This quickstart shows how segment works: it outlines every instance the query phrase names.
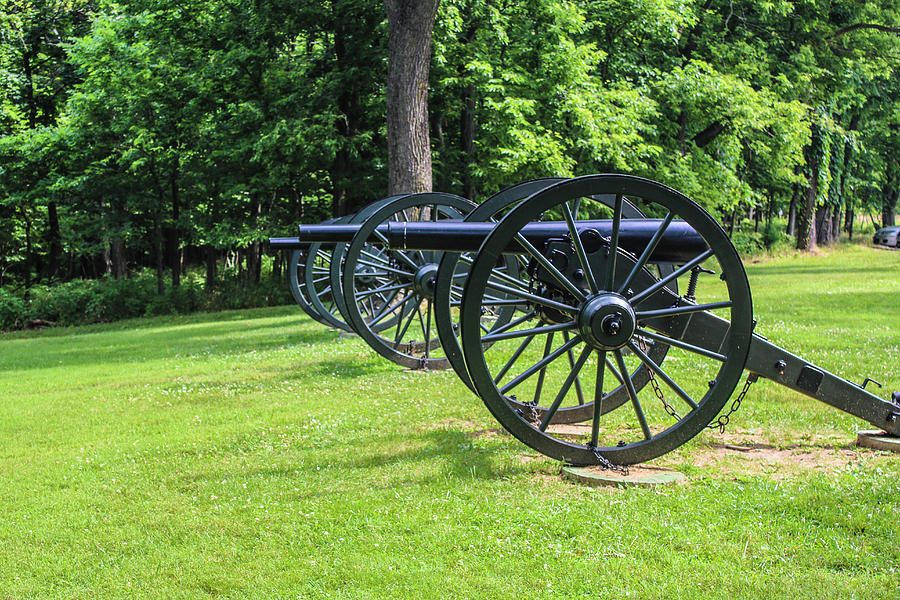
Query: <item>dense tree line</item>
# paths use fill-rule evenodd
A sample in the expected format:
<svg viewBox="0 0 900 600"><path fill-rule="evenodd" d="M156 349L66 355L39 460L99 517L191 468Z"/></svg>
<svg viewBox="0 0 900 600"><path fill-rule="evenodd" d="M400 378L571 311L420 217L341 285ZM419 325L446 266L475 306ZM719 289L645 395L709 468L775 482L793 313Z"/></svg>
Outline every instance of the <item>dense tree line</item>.
<svg viewBox="0 0 900 600"><path fill-rule="evenodd" d="M188 264L205 265L206 286L215 286L223 267L249 281L259 281L266 236L289 233L293 224L349 213L393 190L435 188L476 199L528 178L610 171L633 173L663 181L701 202L735 232L749 216L757 228L782 211L800 249L831 242L862 213L887 224L893 222L900 184L900 11L893 1L765 0L525 0L429 0L417 14L403 15L401 0L199 0L187 3L158 0L0 0L0 285L21 293L35 283L106 275L121 279L138 268L155 269L158 292L179 285ZM432 169L389 181L388 160L411 161L390 133L399 98L419 94L428 107L417 117ZM420 56L428 88L409 88L398 56ZM283 271L282 257L275 257L274 275ZM392 85L399 91L386 103Z"/></svg>

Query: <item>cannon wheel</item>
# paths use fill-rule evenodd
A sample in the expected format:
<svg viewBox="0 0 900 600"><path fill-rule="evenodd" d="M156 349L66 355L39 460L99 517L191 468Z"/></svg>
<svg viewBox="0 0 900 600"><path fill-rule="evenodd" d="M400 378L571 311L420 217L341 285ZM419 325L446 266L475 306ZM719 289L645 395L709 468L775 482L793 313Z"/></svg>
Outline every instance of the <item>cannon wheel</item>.
<svg viewBox="0 0 900 600"><path fill-rule="evenodd" d="M308 290L326 286L328 271L321 263L316 266L316 261L310 261L311 266L314 270L312 280L315 288L308 288L306 277L307 259L309 255L309 248L302 250L296 250L291 253L289 259L289 286L292 294L301 309L314 320L326 325L332 325L318 311L313 305ZM332 224L338 219L332 218L321 222L320 224Z"/></svg>
<svg viewBox="0 0 900 600"><path fill-rule="evenodd" d="M460 262L471 264L471 256L446 251L440 261L435 292L435 317L442 348L451 365L464 384L475 391L469 375L458 339L458 318L453 315L453 306L459 306L462 288L459 282L461 267ZM507 188L488 198L465 217L464 221L485 221L498 218L517 203L536 192L566 180L562 178L543 178L521 183ZM585 421L593 417L593 400L584 396L577 379L576 384L577 403L570 406L562 406L553 417L553 423L576 423ZM627 388L623 384L606 395L601 409L604 414L617 408L628 401ZM629 376L633 386L639 391L650 381L649 369L641 363ZM668 346L650 342L647 351L649 357L657 364L661 364L668 351ZM538 405L533 399L530 405L507 397L508 402L515 408L542 414L546 408ZM636 208L626 201L623 205L623 218L640 218L645 216ZM533 322L535 318L533 311L521 311L517 318L523 323ZM512 315L505 315L494 323L492 329L496 330L512 320ZM593 198L610 207L614 205L614 194ZM509 276L513 271L509 256L502 263L504 273ZM662 265L659 272L663 277L675 270L673 265ZM569 353L570 363L574 363L574 355ZM677 292L677 282L673 282L672 289ZM522 344L529 345L532 340L523 340ZM524 274L524 267L514 275Z"/></svg>
<svg viewBox="0 0 900 600"><path fill-rule="evenodd" d="M460 219L476 205L472 202L455 195L440 193L421 193L404 196L379 205L378 209L368 215L346 249L341 275L345 305L344 315L351 326L375 351L397 364L414 369L443 369L451 366L440 348L434 316L433 292L440 252L390 249L377 231L378 226L391 221ZM373 294L384 294L386 299L377 314L367 317L364 312L367 300ZM384 284L367 289L359 283L361 279L375 276ZM382 322L392 320L394 324L392 328L382 328Z"/></svg>
<svg viewBox="0 0 900 600"><path fill-rule="evenodd" d="M360 303L359 310L363 319L368 323L377 315L387 300L387 296L374 291L384 286L390 279L388 275L374 273L364 267L357 267L357 273L362 276L357 279L357 293L372 291L376 292L366 296L366 301ZM348 316L348 309L343 293L343 271L344 259L348 245L347 243L340 243L335 246L333 256L338 258L331 261L328 268L328 274L331 289L336 290L334 301L338 314L349 327L354 328ZM407 195L403 194L385 197L364 207L358 212L347 217L343 224L362 225L372 215L384 206ZM392 327L401 316L398 312L372 326L376 332ZM384 254L384 250L367 243L362 252L374 255Z"/></svg>
<svg viewBox="0 0 900 600"><path fill-rule="evenodd" d="M306 255L304 251L300 250L294 250L289 257L289 286L293 297L304 313L320 323L324 322L323 318L314 309L311 304L306 292L305 270L306 262ZM321 272L318 276L322 277Z"/></svg>
<svg viewBox="0 0 900 600"><path fill-rule="evenodd" d="M340 260L340 252L338 247L313 242L306 251L306 259L303 270L304 286L311 308L319 317L319 321L328 326L347 331L352 331L351 327L343 320L336 299L340 293L340 288L335 287L331 284L329 275L332 260ZM350 221L352 215L329 220L324 223L344 224Z"/></svg>
<svg viewBox="0 0 900 600"><path fill-rule="evenodd" d="M746 275L738 255L724 231L708 213L685 196L659 183L625 175L594 175L565 181L534 193L506 215L485 240L472 265L462 299L461 334L463 353L473 384L494 417L518 439L543 454L574 464L634 464L655 458L683 444L704 428L726 404L742 374L752 334L752 303ZM479 317L487 298L497 294L497 287L489 283L493 267L503 252L527 223L561 214L575 231L580 216L599 210L590 197L613 193L617 199L611 216L613 235L598 248L588 249L577 234L568 237L590 290L582 291L573 277L564 273L532 246L526 253L552 285L532 290L506 286L504 292L540 309L544 325L506 332L504 342L516 343L531 335L545 338L544 354L521 353L515 370L485 356L484 343L499 343L479 328ZM684 221L702 237L708 249L663 278L648 268L647 259L670 223L677 218ZM573 396L572 387L583 371L592 376L585 383L594 400L590 432L572 442L555 432L550 424L556 412ZM618 246L618 230L626 198L648 215L661 218L656 233L638 257ZM625 360L648 365L674 397L682 416L659 407L645 386L643 401L623 373L631 371ZM710 312L726 322L729 333L717 342L716 351L707 350L702 342L688 343L680 338L694 312ZM695 266L714 267L722 277L706 277L696 304L665 290L668 281L697 276ZM520 392L528 384L540 389L553 401L543 414L532 413L508 402L513 392ZM625 384L632 409L603 413L610 374ZM671 346L669 357L678 368L662 370L642 348L648 339ZM572 366L565 359L569 350L577 357ZM553 337L566 340L554 348ZM501 368L519 375L502 375ZM572 211L577 200L581 211Z"/></svg>

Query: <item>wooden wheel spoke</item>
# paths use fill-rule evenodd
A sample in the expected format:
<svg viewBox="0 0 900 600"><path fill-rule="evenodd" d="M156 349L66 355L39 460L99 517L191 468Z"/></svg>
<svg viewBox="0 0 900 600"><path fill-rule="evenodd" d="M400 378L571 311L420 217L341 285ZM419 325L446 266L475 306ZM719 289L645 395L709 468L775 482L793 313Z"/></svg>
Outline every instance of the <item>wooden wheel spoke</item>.
<svg viewBox="0 0 900 600"><path fill-rule="evenodd" d="M564 354L570 348L581 342L582 338L576 334L569 342L565 343L553 352L543 358L506 384L499 391L504 394L518 385L530 377L535 373L548 365Z"/></svg>
<svg viewBox="0 0 900 600"><path fill-rule="evenodd" d="M493 335L502 333L511 329L536 316L536 312L532 310L520 317L515 319L496 329L489 332Z"/></svg>
<svg viewBox="0 0 900 600"><path fill-rule="evenodd" d="M580 379L576 376L574 384L579 405L584 405L584 398ZM575 365L575 360L571 349L567 352L570 368L574 369ZM569 341L568 330L563 330L563 335L564 341Z"/></svg>
<svg viewBox="0 0 900 600"><path fill-rule="evenodd" d="M527 300L531 302L573 314L577 312L577 308L573 306L552 300L532 293L519 290L494 282L488 281L485 287L513 296L522 300ZM498 302L492 304L507 303L511 302L508 300L502 300ZM489 304L486 301L482 304Z"/></svg>
<svg viewBox="0 0 900 600"><path fill-rule="evenodd" d="M401 330L401 325L404 320L403 318L404 310L402 310L398 319L396 333L393 345L394 349L398 348L402 339L415 317L416 312L411 310ZM415 297L414 294L403 298L403 306L405 306L407 302Z"/></svg>
<svg viewBox="0 0 900 600"><path fill-rule="evenodd" d="M393 304L385 306L369 323L370 328L381 322L387 315L392 313L399 307L407 302L411 296L405 296Z"/></svg>
<svg viewBox="0 0 900 600"><path fill-rule="evenodd" d="M534 339L536 335L530 335L526 337L515 351L507 362L494 378L495 384L498 383L518 359L528 346Z"/></svg>
<svg viewBox="0 0 900 600"><path fill-rule="evenodd" d="M680 340L663 335L644 329L638 328L635 332L640 335L671 346L676 347L714 359L723 362L727 360L727 356L721 354L707 349L684 342Z"/></svg>
<svg viewBox="0 0 900 600"><path fill-rule="evenodd" d="M647 422L642 408L638 399L637 394L632 381L628 375L628 370L624 362L624 358L620 349L618 349L613 352L616 358L617 363L621 372L625 377L625 385L636 416L646 440L652 439L652 433Z"/></svg>
<svg viewBox="0 0 900 600"><path fill-rule="evenodd" d="M661 379L680 397L693 409L697 409L698 405L682 388L645 353L633 342L629 341L628 344L630 348L641 361Z"/></svg>
<svg viewBox="0 0 900 600"><path fill-rule="evenodd" d="M426 301L426 323L424 336L425 350L425 359L429 358L431 335L432 311L432 301L429 297Z"/></svg>
<svg viewBox="0 0 900 600"><path fill-rule="evenodd" d="M574 364L564 382L553 402L543 416L539 428L541 431L545 431L553 417L556 413L569 390L592 352L592 348L586 345L578 359Z"/></svg>
<svg viewBox="0 0 900 600"><path fill-rule="evenodd" d="M604 374L606 369L607 353L605 350L599 350L598 355L594 401L592 418L591 439L591 447L597 447L599 434L599 421L602 414Z"/></svg>
<svg viewBox="0 0 900 600"><path fill-rule="evenodd" d="M411 279L414 278L415 274L410 272L376 263L360 259L358 260L358 264L370 267L377 269L382 272L381 275L389 273Z"/></svg>
<svg viewBox="0 0 900 600"><path fill-rule="evenodd" d="M674 213L670 210L666 217L658 228L640 256L627 277L617 291L620 294L627 290L633 279L637 274L646 264L674 217Z"/></svg>
<svg viewBox="0 0 900 600"><path fill-rule="evenodd" d="M359 292L356 293L356 298L359 299L368 297L384 293L409 287L408 284L396 284L392 285L388 285Z"/></svg>
<svg viewBox="0 0 900 600"><path fill-rule="evenodd" d="M489 333L481 338L483 343L495 342L500 340L511 339L526 336L545 334L557 331L566 331L575 328L575 322L571 321L565 323L553 325L513 331L507 331L499 333Z"/></svg>
<svg viewBox="0 0 900 600"><path fill-rule="evenodd" d="M586 295L579 289L555 266L520 233L516 233L515 240L545 269L568 291L580 300L584 300Z"/></svg>
<svg viewBox="0 0 900 600"><path fill-rule="evenodd" d="M730 301L719 302L697 305L689 305L646 311L637 311L635 315L637 319L645 319L666 317L693 313L724 308L729 308L734 304Z"/></svg>
<svg viewBox="0 0 900 600"><path fill-rule="evenodd" d="M540 398L546 371L546 365L540 369L540 372L536 384L533 402L535 406L539 405ZM542 360L547 358L551 352L554 335L552 331L547 337L543 351Z"/></svg>
<svg viewBox="0 0 900 600"><path fill-rule="evenodd" d="M598 284L595 278L586 253L575 224L572 212L567 201L562 204L565 218L571 239L577 255L579 262L587 280L591 293L595 294L599 291Z"/></svg>
<svg viewBox="0 0 900 600"><path fill-rule="evenodd" d="M610 246L609 264L608 277L606 289L612 291L615 279L616 261L618 252L618 241L622 215L623 199L623 195L617 193L615 200Z"/></svg>
<svg viewBox="0 0 900 600"><path fill-rule="evenodd" d="M661 278L655 283L629 298L633 307L651 296L671 282L701 263L713 254L713 249L708 249L690 261L686 263L665 277Z"/></svg>

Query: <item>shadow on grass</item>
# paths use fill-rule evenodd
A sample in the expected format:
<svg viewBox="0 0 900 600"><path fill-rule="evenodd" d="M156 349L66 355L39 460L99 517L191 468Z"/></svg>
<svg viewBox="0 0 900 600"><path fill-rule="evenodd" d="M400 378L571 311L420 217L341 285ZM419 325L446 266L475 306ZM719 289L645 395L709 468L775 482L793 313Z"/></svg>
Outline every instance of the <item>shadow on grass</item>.
<svg viewBox="0 0 900 600"><path fill-rule="evenodd" d="M376 448L367 453L348 458L338 464L342 467L369 470L375 470L393 467L407 467L407 473L416 473L415 466L437 460L440 466L440 474L441 478L486 480L507 477L523 472L521 464L513 460L501 461L496 459L498 454L504 453L505 448L503 444L492 444L474 443L472 433L454 429L436 429L423 432L401 439L402 448L388 450ZM435 479L434 475L423 474L417 481L424 483ZM511 437L511 443L516 443Z"/></svg>
<svg viewBox="0 0 900 600"><path fill-rule="evenodd" d="M101 364L139 363L169 358L189 358L195 355L224 354L237 354L302 344L317 344L337 341L338 337L334 332L318 325L298 327L281 322L261 323L257 321L270 316L244 317L175 324L158 324L155 331L153 327L136 328L130 336L130 330L100 328L90 333L77 333L70 337L51 336L11 339L0 363L0 371L36 369L61 366L72 367ZM19 343L27 344L16 348ZM0 337L0 343L7 342Z"/></svg>
<svg viewBox="0 0 900 600"><path fill-rule="evenodd" d="M807 276L823 275L821 276L843 273L863 275L864 274L887 275L886 269L891 268L885 264L878 264L876 260L868 266L862 267L836 267L831 263L800 265L795 264L780 266L748 266L747 271L752 275L758 271L760 276L773 277L784 275Z"/></svg>
<svg viewBox="0 0 900 600"><path fill-rule="evenodd" d="M891 297L886 289L884 294L879 294L868 292L832 292L825 294L811 294L809 300L802 296L797 302L793 302L789 299L779 306L777 310L789 312L796 309L812 311L817 315L822 315L821 320L822 324L828 326L831 318L835 324L843 320L857 320L861 311L866 319L881 320L890 325L897 317L897 301ZM757 305L771 303L772 299L765 295L760 298L754 298Z"/></svg>
<svg viewBox="0 0 900 600"><path fill-rule="evenodd" d="M334 376L344 379L351 379L383 372L386 366L379 361L350 362L346 359L322 360L314 363L301 363L293 374L283 378L304 380L310 377L321 377ZM387 367L395 367L391 362Z"/></svg>

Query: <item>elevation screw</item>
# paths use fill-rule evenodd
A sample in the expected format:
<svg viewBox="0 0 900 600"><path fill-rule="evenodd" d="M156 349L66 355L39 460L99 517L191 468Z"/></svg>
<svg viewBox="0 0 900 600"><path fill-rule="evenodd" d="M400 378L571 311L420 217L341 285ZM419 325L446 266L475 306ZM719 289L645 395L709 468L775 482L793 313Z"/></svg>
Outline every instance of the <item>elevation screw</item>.
<svg viewBox="0 0 900 600"><path fill-rule="evenodd" d="M786 361L782 360L778 360L775 364L775 367L776 371L780 374L784 374L787 365Z"/></svg>

